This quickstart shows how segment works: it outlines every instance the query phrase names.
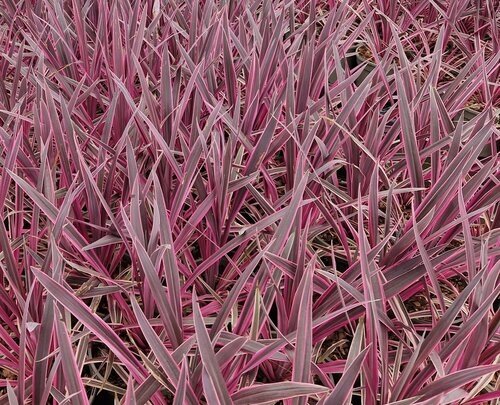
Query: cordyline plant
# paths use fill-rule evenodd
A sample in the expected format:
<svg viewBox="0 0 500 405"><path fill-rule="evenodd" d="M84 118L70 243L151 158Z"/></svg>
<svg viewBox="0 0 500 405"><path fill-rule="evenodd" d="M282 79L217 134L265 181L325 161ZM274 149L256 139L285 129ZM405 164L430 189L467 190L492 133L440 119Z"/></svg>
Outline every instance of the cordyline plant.
<svg viewBox="0 0 500 405"><path fill-rule="evenodd" d="M406 2L381 1L300 1L0 0L0 403L11 404L233 404L488 404L499 399L500 346L498 300L500 289L500 171L497 146L498 65L497 1L452 1ZM370 47L376 67L362 77L367 64L345 63L359 44ZM470 120L465 113L468 102L478 92L484 105Z"/></svg>

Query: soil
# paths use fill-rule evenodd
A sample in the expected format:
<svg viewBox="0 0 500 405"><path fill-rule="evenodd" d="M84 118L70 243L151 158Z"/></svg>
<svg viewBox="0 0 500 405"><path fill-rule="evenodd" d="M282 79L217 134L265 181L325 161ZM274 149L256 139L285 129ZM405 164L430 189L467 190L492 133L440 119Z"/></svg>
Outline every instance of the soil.
<svg viewBox="0 0 500 405"><path fill-rule="evenodd" d="M333 333L329 338L327 338L322 346L322 352L320 357L325 357L325 361L327 359L332 360L347 359L348 354L352 338L352 335L347 328L343 328Z"/></svg>
<svg viewBox="0 0 500 405"><path fill-rule="evenodd" d="M480 112L484 110L484 103L480 101L478 96L477 95L473 95L470 100L466 103L466 108L468 108L475 111Z"/></svg>
<svg viewBox="0 0 500 405"><path fill-rule="evenodd" d="M17 380L17 375L10 370L5 368L0 368L0 377L7 380ZM4 403L2 397L7 394L7 390L5 387L1 387L3 388L0 388L0 403Z"/></svg>
<svg viewBox="0 0 500 405"><path fill-rule="evenodd" d="M364 44L358 47L357 50L360 57L365 60L368 61L374 62L373 52L371 50L368 46ZM411 60L414 55L412 51L407 50L405 53L408 59ZM394 60L398 66L400 65L399 60L400 59L396 56Z"/></svg>
<svg viewBox="0 0 500 405"><path fill-rule="evenodd" d="M479 112L483 111L484 107L484 104L482 103L478 103L471 100L466 104L466 108Z"/></svg>
<svg viewBox="0 0 500 405"><path fill-rule="evenodd" d="M312 242L316 248L322 248L328 251L330 250L332 242L334 244L338 244L339 240L337 236L333 230L329 229L319 234Z"/></svg>
<svg viewBox="0 0 500 405"><path fill-rule="evenodd" d="M17 374L10 370L5 368L1 368L0 371L0 375L1 377L9 380L13 380L17 379Z"/></svg>
<svg viewBox="0 0 500 405"><path fill-rule="evenodd" d="M364 45L363 45L358 48L358 52L360 56L364 59L369 61L373 61L373 54L371 50L368 46Z"/></svg>
<svg viewBox="0 0 500 405"><path fill-rule="evenodd" d="M474 94L465 105L465 108L467 108L478 113L480 113L484 110L485 106L485 103L481 101L478 95ZM496 114L497 116L495 122L498 128L500 124L500 116L499 111L500 110L496 109Z"/></svg>
<svg viewBox="0 0 500 405"><path fill-rule="evenodd" d="M408 311L408 313L412 313L420 311L429 309L429 303L427 299L424 295L420 294L417 294L409 299L409 300L405 302L405 306Z"/></svg>

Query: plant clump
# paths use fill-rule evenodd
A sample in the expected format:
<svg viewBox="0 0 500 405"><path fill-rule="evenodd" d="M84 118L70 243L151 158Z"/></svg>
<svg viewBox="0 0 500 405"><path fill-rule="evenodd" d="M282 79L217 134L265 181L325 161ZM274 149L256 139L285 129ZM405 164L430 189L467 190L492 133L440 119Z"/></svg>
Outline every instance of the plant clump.
<svg viewBox="0 0 500 405"><path fill-rule="evenodd" d="M500 204L499 128L494 119L500 107L498 18L494 1L389 1L385 0L251 1L3 0L0 11L0 404L211 404L492 404L500 400L499 382ZM356 52L376 64L359 63Z"/></svg>

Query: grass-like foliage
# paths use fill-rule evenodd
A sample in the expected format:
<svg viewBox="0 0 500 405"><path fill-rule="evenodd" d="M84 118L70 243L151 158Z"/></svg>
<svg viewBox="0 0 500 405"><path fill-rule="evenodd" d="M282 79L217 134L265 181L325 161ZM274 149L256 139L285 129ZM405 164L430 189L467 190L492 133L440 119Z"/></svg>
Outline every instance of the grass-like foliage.
<svg viewBox="0 0 500 405"><path fill-rule="evenodd" d="M259 404L488 404L499 399L500 346L498 300L500 289L500 172L499 159L500 47L498 1L283 0L0 0L0 404Z"/></svg>

